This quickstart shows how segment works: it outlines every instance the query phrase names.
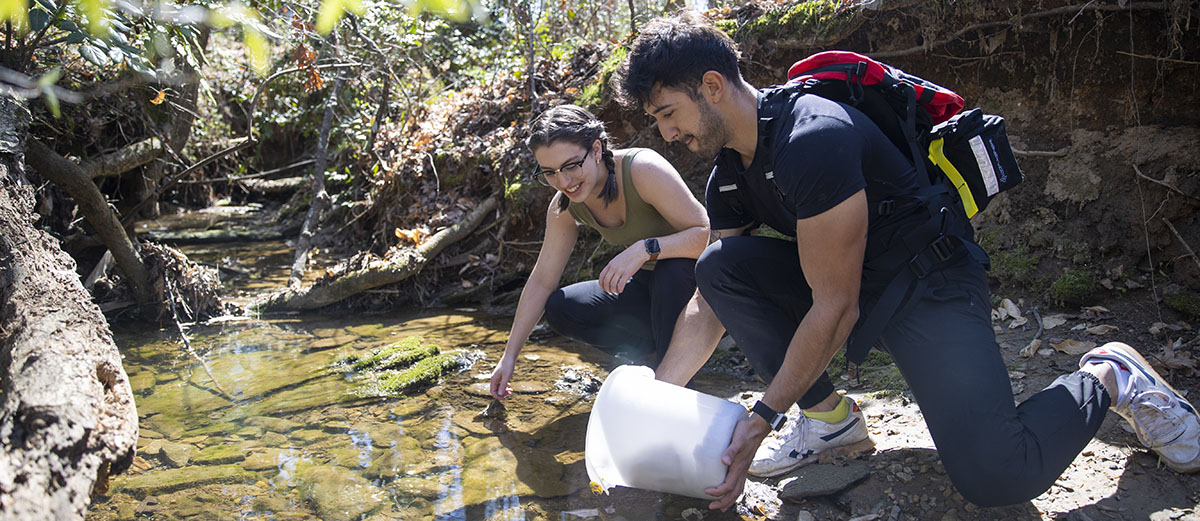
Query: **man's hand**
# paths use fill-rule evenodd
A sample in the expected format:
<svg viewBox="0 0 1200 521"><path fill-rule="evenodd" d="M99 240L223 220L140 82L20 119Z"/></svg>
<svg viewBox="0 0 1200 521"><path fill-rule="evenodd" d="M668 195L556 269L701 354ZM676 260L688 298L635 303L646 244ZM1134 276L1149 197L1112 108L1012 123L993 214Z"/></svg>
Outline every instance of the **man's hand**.
<svg viewBox="0 0 1200 521"><path fill-rule="evenodd" d="M624 250L610 261L599 275L598 282L602 290L610 294L618 294L622 292L626 284L643 264L649 260L649 256L642 242L638 241Z"/></svg>
<svg viewBox="0 0 1200 521"><path fill-rule="evenodd" d="M719 485L705 490L705 494L719 498L708 505L710 509L724 511L735 503L743 491L749 467L758 448L771 429L767 422L757 415L750 414L738 421L733 432L730 445L722 455L722 462L728 466L725 481Z"/></svg>

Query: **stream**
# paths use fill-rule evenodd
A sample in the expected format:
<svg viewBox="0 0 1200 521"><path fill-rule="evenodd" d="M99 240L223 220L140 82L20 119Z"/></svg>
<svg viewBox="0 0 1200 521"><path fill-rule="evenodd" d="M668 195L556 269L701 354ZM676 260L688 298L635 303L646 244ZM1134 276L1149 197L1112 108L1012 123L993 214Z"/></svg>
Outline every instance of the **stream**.
<svg viewBox="0 0 1200 521"><path fill-rule="evenodd" d="M183 349L173 323L161 329L118 324L113 328L136 401L141 431L132 468L112 478L107 493L95 496L87 520L171 519L202 520L497 520L676 519L707 511L705 501L626 489L609 496L592 495L584 465L584 434L595 391L586 384L602 380L620 361L597 350L554 336L527 344L514 379L514 396L498 408L487 393L487 379L506 339L511 317L494 317L470 308L339 314L282 314L217 320L187 328L192 347L206 360L219 384ZM430 387L404 397L362 397L357 375L329 369L333 361L346 355L361 354L414 335L445 350L479 350L487 357ZM195 245L181 248L192 260L237 268L232 277L223 272L224 291L239 302L285 283L292 250L283 242L267 242ZM733 393L735 382L718 385ZM708 514L703 519L738 519Z"/></svg>

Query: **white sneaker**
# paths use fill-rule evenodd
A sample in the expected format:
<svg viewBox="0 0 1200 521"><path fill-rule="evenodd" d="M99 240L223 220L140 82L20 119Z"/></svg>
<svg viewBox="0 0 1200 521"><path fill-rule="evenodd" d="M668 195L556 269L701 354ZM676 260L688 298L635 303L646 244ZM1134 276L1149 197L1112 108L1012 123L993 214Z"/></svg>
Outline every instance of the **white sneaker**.
<svg viewBox="0 0 1200 521"><path fill-rule="evenodd" d="M1113 342L1091 350L1080 359L1080 368L1090 361L1099 360L1115 361L1128 370L1131 376L1118 392L1119 399L1111 406L1112 410L1127 420L1133 428L1139 440L1147 447L1157 453L1170 469L1183 473L1200 472L1200 420L1194 407L1169 385L1135 349L1123 343Z"/></svg>
<svg viewBox="0 0 1200 521"><path fill-rule="evenodd" d="M831 458L837 456L854 456L874 448L874 442L869 438L864 417L857 403L848 397L844 397L849 403L850 411L846 419L835 424L809 418L801 414L798 419L789 422L777 437L767 439L757 450L748 473L758 477L776 477L823 458Z"/></svg>

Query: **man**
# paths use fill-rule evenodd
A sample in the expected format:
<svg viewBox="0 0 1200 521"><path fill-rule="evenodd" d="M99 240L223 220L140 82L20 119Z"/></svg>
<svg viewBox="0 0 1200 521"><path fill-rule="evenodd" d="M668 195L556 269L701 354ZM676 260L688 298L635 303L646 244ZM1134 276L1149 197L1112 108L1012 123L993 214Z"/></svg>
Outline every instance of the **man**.
<svg viewBox="0 0 1200 521"><path fill-rule="evenodd" d="M900 279L909 289L902 304L882 307L887 326L879 337L866 342L892 355L920 407L948 474L965 498L984 507L1025 501L1046 491L1097 431L1109 406L1131 422L1140 439L1174 469L1185 473L1200 470L1200 425L1194 408L1165 383L1132 348L1114 342L1085 354L1077 372L1060 377L1049 387L1016 407L1005 366L991 330L985 255L975 242L969 222L943 192L933 196L908 159L858 110L815 96L756 89L741 79L734 42L697 15L685 14L644 26L614 82L621 100L653 115L665 140L682 142L693 152L717 160L706 191L713 241L697 262L697 284L703 298L694 300L656 375L666 381L686 382L709 356L722 327L704 319L714 313L769 385L758 405L737 425L723 459L729 467L725 482L706 492L719 498L709 507L727 509L741 493L748 470L760 475L779 475L812 460L811 454L864 443L863 416L834 393L824 369L860 324L860 309L872 311L888 283ZM807 411L781 444L759 445L793 401ZM744 234L759 222L796 238L794 242ZM921 252L898 266L893 260L903 247ZM913 232L933 228L937 240ZM829 444L856 431L860 433L835 446Z"/></svg>

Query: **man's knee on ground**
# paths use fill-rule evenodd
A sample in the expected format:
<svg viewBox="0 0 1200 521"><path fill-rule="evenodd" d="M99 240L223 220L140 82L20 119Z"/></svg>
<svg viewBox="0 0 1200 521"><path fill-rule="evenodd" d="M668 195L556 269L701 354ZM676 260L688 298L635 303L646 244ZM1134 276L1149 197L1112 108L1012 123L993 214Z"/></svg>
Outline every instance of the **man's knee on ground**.
<svg viewBox="0 0 1200 521"><path fill-rule="evenodd" d="M969 460L959 462L947 461L947 455L942 454L943 462L949 476L957 491L968 501L981 507L993 507L1017 504L1032 499L1048 489L1052 483L1038 483L1035 476L1021 470L1026 467L1020 464L1013 458L1001 455L1000 451L982 452L969 456L963 456Z"/></svg>

